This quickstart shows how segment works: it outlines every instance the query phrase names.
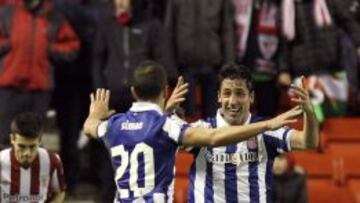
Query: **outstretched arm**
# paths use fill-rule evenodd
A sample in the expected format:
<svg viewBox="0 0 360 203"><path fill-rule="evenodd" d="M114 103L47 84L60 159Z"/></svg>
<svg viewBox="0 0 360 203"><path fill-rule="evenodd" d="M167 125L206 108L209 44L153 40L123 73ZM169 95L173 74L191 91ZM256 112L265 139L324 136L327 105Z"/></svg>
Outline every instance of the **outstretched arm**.
<svg viewBox="0 0 360 203"><path fill-rule="evenodd" d="M105 89L97 89L95 94L91 92L90 98L91 102L89 110L89 114L86 120L85 121L83 128L84 133L88 136L94 138L98 138L97 133L97 129L98 125L110 116L115 113L113 110L109 110L110 91Z"/></svg>
<svg viewBox="0 0 360 203"><path fill-rule="evenodd" d="M302 131L294 130L291 136L290 141L291 148L297 150L316 149L318 145L319 141L319 125L315 115L313 107L310 100L309 94L303 87L302 81L301 84L297 86L293 85L291 87L292 92L298 97L291 100L299 104L300 104L303 110L303 117L304 123Z"/></svg>
<svg viewBox="0 0 360 203"><path fill-rule="evenodd" d="M296 107L274 118L269 120L247 125L237 126L223 127L214 129L202 128L187 128L184 135L183 141L183 145L192 146L223 146L240 142L248 139L259 134L268 130L274 130L279 128L287 124L296 122L296 119L293 119L302 113L301 107Z"/></svg>

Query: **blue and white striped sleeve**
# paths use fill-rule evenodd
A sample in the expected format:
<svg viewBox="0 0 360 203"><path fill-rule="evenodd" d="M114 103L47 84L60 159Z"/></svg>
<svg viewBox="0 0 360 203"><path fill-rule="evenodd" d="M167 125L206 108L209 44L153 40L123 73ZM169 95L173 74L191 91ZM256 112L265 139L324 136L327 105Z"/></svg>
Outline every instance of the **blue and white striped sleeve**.
<svg viewBox="0 0 360 203"><path fill-rule="evenodd" d="M163 126L163 129L168 135L171 139L180 145L182 144L182 142L185 130L190 126L188 123L181 119L177 116L176 115L172 115L172 116L167 117Z"/></svg>
<svg viewBox="0 0 360 203"><path fill-rule="evenodd" d="M200 120L196 121L190 124L190 127L197 128L211 128L211 124L203 120ZM195 153L199 150L196 149L200 149L199 147L189 146L188 146L184 148L184 150L190 153Z"/></svg>
<svg viewBox="0 0 360 203"><path fill-rule="evenodd" d="M290 138L293 130L292 129L287 127L283 127L274 131L267 131L264 133L264 137L265 143L268 149L276 150L277 154L278 153L288 152L291 151Z"/></svg>
<svg viewBox="0 0 360 203"><path fill-rule="evenodd" d="M102 139L103 139L103 138L106 134L108 130L108 123L110 122L106 121L104 121L100 123L97 127L97 136Z"/></svg>

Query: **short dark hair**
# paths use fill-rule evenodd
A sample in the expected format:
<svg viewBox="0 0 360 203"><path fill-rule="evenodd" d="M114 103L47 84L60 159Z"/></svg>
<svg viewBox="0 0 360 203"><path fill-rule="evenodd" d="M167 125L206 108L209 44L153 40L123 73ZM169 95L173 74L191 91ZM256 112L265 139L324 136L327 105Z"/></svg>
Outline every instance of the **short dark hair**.
<svg viewBox="0 0 360 203"><path fill-rule="evenodd" d="M11 125L11 133L14 134L18 134L24 137L31 138L35 138L40 137L41 134L43 130L43 120L41 116L35 113L31 112L23 112L15 117L12 122Z"/></svg>
<svg viewBox="0 0 360 203"><path fill-rule="evenodd" d="M152 61L144 61L137 67L134 73L133 86L139 98L144 100L153 99L159 96L162 91L163 91L167 84L167 76L164 67L160 64L156 62Z"/></svg>
<svg viewBox="0 0 360 203"><path fill-rule="evenodd" d="M253 85L253 81L252 76L250 71L245 65L233 64L225 64L221 69L219 73L219 82L220 88L222 83L225 79L232 79L232 80L236 79L240 79L245 81L249 92L252 92L254 89Z"/></svg>

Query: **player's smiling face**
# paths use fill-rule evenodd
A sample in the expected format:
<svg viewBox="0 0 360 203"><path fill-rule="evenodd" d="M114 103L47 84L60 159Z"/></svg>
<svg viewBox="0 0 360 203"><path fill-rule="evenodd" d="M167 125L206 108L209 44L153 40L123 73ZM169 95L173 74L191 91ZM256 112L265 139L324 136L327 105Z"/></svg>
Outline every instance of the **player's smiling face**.
<svg viewBox="0 0 360 203"><path fill-rule="evenodd" d="M239 79L224 79L221 84L218 96L218 101L221 106L221 113L224 119L231 125L239 125L244 124L250 112L250 107L254 100L254 93L249 91L245 80Z"/></svg>

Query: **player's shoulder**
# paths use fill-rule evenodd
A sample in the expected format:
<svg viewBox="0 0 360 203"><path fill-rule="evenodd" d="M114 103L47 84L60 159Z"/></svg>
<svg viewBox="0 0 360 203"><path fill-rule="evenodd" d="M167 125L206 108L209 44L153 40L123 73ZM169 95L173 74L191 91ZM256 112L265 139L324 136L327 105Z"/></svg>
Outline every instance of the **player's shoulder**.
<svg viewBox="0 0 360 203"><path fill-rule="evenodd" d="M124 118L126 114L127 113L118 113L114 115L110 117L109 117L107 121L110 123L112 123L116 121L118 121Z"/></svg>
<svg viewBox="0 0 360 203"><path fill-rule="evenodd" d="M4 148L6 149L2 149L0 152L0 154L6 154L10 153L11 149L12 148Z"/></svg>
<svg viewBox="0 0 360 203"><path fill-rule="evenodd" d="M0 152L0 162L9 162L10 158L10 156L11 148L4 148L6 149L2 149Z"/></svg>
<svg viewBox="0 0 360 203"><path fill-rule="evenodd" d="M196 127L211 128L215 128L216 126L216 118L214 117L209 117L205 119L200 119L191 123L191 127Z"/></svg>
<svg viewBox="0 0 360 203"><path fill-rule="evenodd" d="M50 164L57 164L61 163L61 159L58 153L54 151L49 150L42 147L41 146L38 150L40 158L42 158L42 159L46 157L48 157L50 162Z"/></svg>

